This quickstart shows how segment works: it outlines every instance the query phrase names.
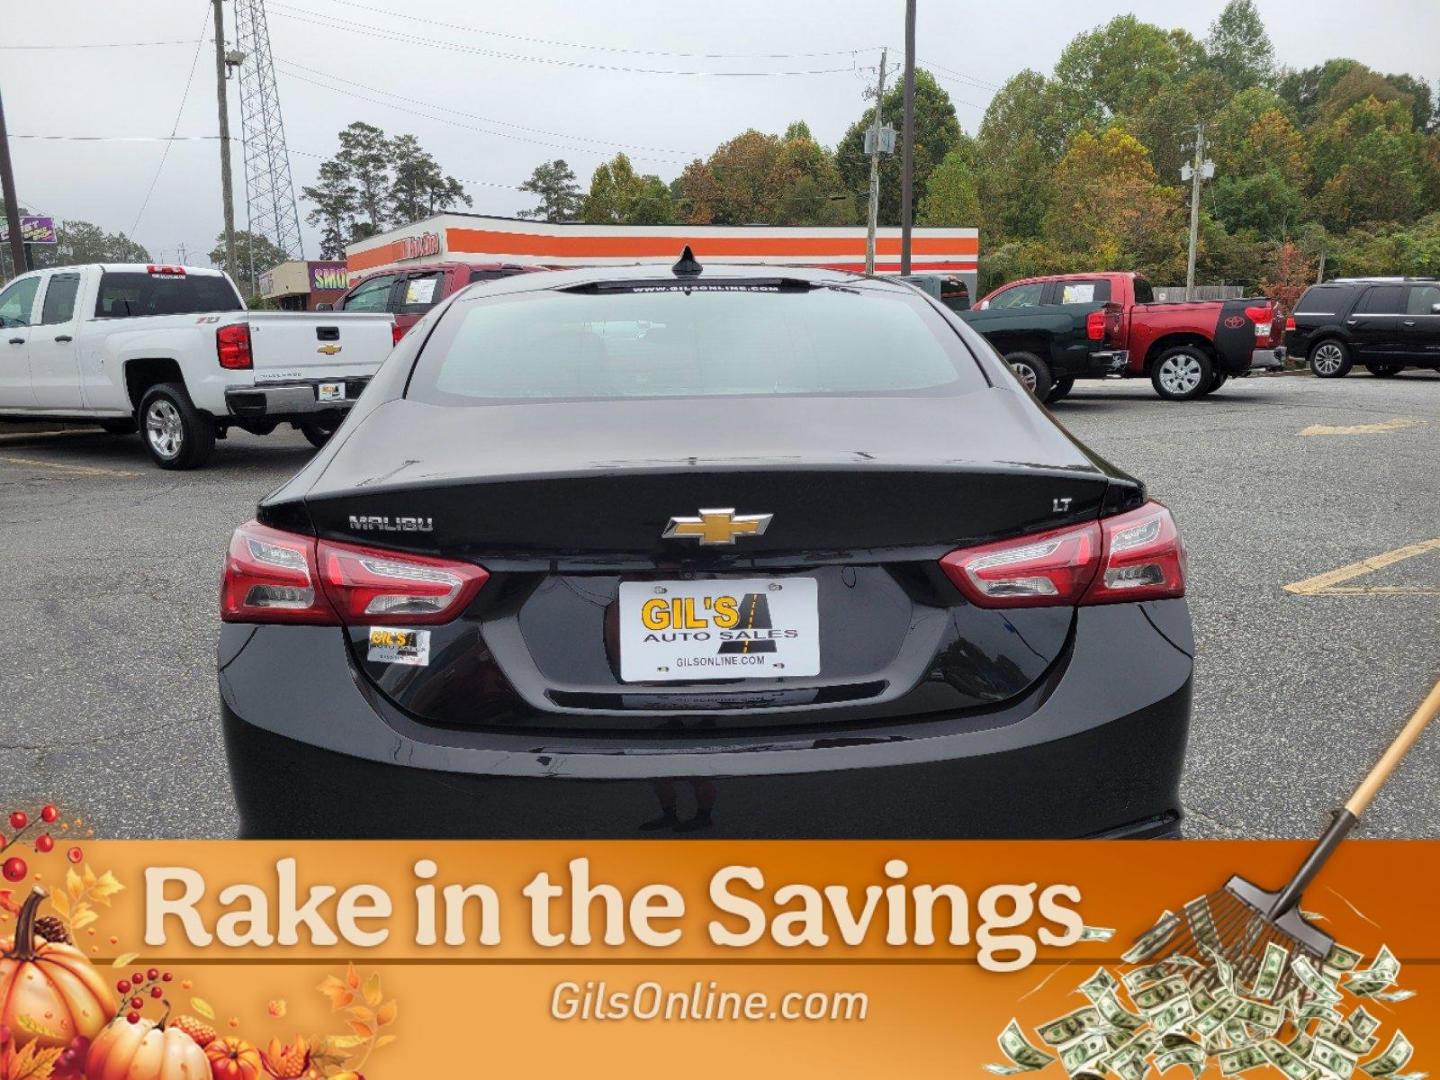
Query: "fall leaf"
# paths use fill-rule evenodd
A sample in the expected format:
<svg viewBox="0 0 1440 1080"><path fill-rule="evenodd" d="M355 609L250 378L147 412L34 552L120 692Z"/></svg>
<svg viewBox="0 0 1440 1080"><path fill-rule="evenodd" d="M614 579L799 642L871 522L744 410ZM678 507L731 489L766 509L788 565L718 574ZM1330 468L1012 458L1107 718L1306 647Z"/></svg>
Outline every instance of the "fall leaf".
<svg viewBox="0 0 1440 1080"><path fill-rule="evenodd" d="M376 1022L382 1027L394 1022L396 1018L398 1010L398 1005L396 1001L391 1000L380 1007L376 1014Z"/></svg>
<svg viewBox="0 0 1440 1080"><path fill-rule="evenodd" d="M30 1015L23 1013L16 1017L15 1021L17 1026L33 1034L61 1043L65 1041L60 1032L48 1027Z"/></svg>
<svg viewBox="0 0 1440 1080"><path fill-rule="evenodd" d="M330 1000L332 1011L339 1011L352 1003L354 999L353 993L344 982L333 976L328 976L317 989Z"/></svg>
<svg viewBox="0 0 1440 1080"><path fill-rule="evenodd" d="M347 965L346 980L346 984L352 989L358 989L361 985L359 975L353 963Z"/></svg>
<svg viewBox="0 0 1440 1080"><path fill-rule="evenodd" d="M197 997L192 999L191 1006L194 1011L207 1020L214 1020L216 1016L215 1010L208 1001Z"/></svg>
<svg viewBox="0 0 1440 1080"><path fill-rule="evenodd" d="M125 888L110 871L104 871L90 888L93 899L108 906L111 899Z"/></svg>
<svg viewBox="0 0 1440 1080"><path fill-rule="evenodd" d="M372 1038L374 1034L374 1030L368 1025L358 1020L352 1020L347 1022L351 1030L363 1040L368 1040Z"/></svg>
<svg viewBox="0 0 1440 1080"><path fill-rule="evenodd" d="M66 889L70 897L75 900L79 900L85 891L83 880L73 867L67 870L66 877Z"/></svg>
<svg viewBox="0 0 1440 1080"><path fill-rule="evenodd" d="M51 1080L55 1067L64 1047L40 1048L38 1043L30 1042L18 1051L11 1060L4 1080Z"/></svg>
<svg viewBox="0 0 1440 1080"><path fill-rule="evenodd" d="M393 1034L387 1034L380 1037L375 1044L375 1049L380 1049L392 1043L396 1040L397 1036Z"/></svg>
<svg viewBox="0 0 1440 1080"><path fill-rule="evenodd" d="M355 1019L368 1023L373 1020L373 1015L370 1009L364 1006L355 1006L348 1009L347 1013Z"/></svg>
<svg viewBox="0 0 1440 1080"><path fill-rule="evenodd" d="M99 917L88 905L82 904L77 905L71 918L70 929L72 933L88 926L97 921Z"/></svg>
<svg viewBox="0 0 1440 1080"><path fill-rule="evenodd" d="M138 954L134 952L129 952L117 956L112 962L111 966L118 968L127 967L137 959Z"/></svg>
<svg viewBox="0 0 1440 1080"><path fill-rule="evenodd" d="M267 1010L270 1016L277 1018L282 1018L286 1015L288 1007L285 999L276 999L270 1001L267 1006Z"/></svg>
<svg viewBox="0 0 1440 1080"><path fill-rule="evenodd" d="M363 991L366 1002L373 1007L379 1005L382 999L381 981L379 973L372 973L364 982Z"/></svg>
<svg viewBox="0 0 1440 1080"><path fill-rule="evenodd" d="M50 896L51 905L63 920L68 920L70 913L70 900L67 893L56 893ZM5 902L5 898L0 898L0 905L9 909L10 905Z"/></svg>
<svg viewBox="0 0 1440 1080"><path fill-rule="evenodd" d="M321 1056L333 1058L337 1061L341 1060L345 1055L341 1052L354 1049L364 1044L366 1040L356 1035L345 1035L341 1036L332 1036L325 1040L325 1045L327 1049L320 1052Z"/></svg>

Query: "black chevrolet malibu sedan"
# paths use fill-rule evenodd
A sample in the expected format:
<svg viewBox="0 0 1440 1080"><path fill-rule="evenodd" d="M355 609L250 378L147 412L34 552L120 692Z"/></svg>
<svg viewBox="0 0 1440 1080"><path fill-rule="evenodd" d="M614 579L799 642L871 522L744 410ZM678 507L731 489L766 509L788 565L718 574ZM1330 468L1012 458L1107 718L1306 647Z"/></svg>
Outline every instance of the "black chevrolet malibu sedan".
<svg viewBox="0 0 1440 1080"><path fill-rule="evenodd" d="M398 346L329 444L234 534L225 561L218 679L229 762L244 836L707 837L1136 837L1175 834L1191 696L1193 638L1185 594L1185 552L1170 514L1135 481L1077 442L1021 387L989 346L936 301L907 284L818 270L698 264L687 256L673 267L612 267L520 276L461 292L432 311Z"/></svg>

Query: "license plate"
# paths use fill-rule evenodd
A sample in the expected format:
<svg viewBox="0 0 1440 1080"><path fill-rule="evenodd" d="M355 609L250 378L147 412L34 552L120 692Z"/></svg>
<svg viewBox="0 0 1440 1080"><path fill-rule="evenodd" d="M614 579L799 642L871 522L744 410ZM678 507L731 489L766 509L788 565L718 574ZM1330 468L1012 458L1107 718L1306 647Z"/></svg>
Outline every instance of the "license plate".
<svg viewBox="0 0 1440 1080"><path fill-rule="evenodd" d="M781 579L737 579L673 582L622 582L619 588L619 647L623 682L684 681L817 675L820 671L817 584L814 578L797 577Z"/></svg>
<svg viewBox="0 0 1440 1080"><path fill-rule="evenodd" d="M318 389L318 400L323 402L334 401L343 401L346 397L346 385L342 382L336 383L320 383Z"/></svg>

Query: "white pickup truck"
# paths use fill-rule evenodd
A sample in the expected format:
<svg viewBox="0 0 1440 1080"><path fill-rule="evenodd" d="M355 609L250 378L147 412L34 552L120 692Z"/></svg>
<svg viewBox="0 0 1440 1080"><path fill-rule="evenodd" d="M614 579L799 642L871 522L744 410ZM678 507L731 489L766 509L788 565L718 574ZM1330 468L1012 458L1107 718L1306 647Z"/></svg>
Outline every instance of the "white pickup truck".
<svg viewBox="0 0 1440 1080"><path fill-rule="evenodd" d="M231 279L219 270L165 265L108 264L64 267L30 272L14 279L0 293L0 419L46 418L95 422L117 435L139 431L150 454L161 468L184 469L202 465L231 427L266 435L282 422L294 425L317 447L324 443L394 345L394 324L389 314L248 312Z"/></svg>

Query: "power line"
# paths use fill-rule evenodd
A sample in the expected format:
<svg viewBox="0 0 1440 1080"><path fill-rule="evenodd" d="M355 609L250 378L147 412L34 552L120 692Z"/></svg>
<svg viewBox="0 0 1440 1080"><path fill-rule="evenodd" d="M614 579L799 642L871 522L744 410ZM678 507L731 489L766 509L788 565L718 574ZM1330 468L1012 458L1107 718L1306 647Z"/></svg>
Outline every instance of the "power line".
<svg viewBox="0 0 1440 1080"><path fill-rule="evenodd" d="M310 76L315 76L341 84L430 109L494 125L566 140L571 143L588 143L599 147L612 149L650 151L679 156L675 159L635 156L640 159L660 161L670 164L684 164L677 159L697 156L692 151L617 142L535 128L467 112L422 99L409 97L325 72L278 57L276 59L287 75L323 88L353 96L351 91L318 83ZM499 131L487 133L560 149L585 151L581 148L556 144ZM434 119L424 114L392 105L393 108Z"/></svg>
<svg viewBox="0 0 1440 1080"><path fill-rule="evenodd" d="M210 4L207 0L204 4L204 17L187 77L170 135L172 140L176 134L190 90L201 50L206 40L205 30L210 18ZM167 139L154 175L131 228L130 235L134 235L152 196L169 154L171 143Z"/></svg>
<svg viewBox="0 0 1440 1080"><path fill-rule="evenodd" d="M841 67L768 71L712 71L651 68L622 65L611 65L514 53L411 35L387 28L311 17L311 13L301 9L298 13L272 6L271 11L280 17L323 27L332 30L340 30L410 44L416 44L444 50L507 60L574 69L634 74L728 78L741 77L789 77L847 73L854 70L853 65Z"/></svg>
<svg viewBox="0 0 1440 1080"><path fill-rule="evenodd" d="M593 43L573 42L496 31L458 24L441 22L425 17L359 3L354 0L329 0L335 3L377 14L419 22L438 28L458 30L469 33L532 44L619 54L647 56L664 56L689 59L798 59L852 54L873 51L878 45L843 49L787 53L712 53L630 48Z"/></svg>
<svg viewBox="0 0 1440 1080"><path fill-rule="evenodd" d="M994 92L1000 90L998 86L984 81L936 62L930 61L923 58L918 58L918 62L929 68L936 68L947 73L960 81L969 83L978 88Z"/></svg>
<svg viewBox="0 0 1440 1080"><path fill-rule="evenodd" d="M0 45L0 50L13 51L76 50L103 49L187 45L192 44L188 38L169 40L143 41L139 42L73 43L13 44Z"/></svg>

